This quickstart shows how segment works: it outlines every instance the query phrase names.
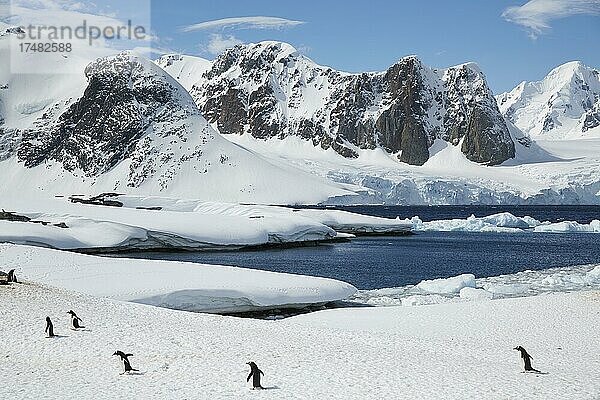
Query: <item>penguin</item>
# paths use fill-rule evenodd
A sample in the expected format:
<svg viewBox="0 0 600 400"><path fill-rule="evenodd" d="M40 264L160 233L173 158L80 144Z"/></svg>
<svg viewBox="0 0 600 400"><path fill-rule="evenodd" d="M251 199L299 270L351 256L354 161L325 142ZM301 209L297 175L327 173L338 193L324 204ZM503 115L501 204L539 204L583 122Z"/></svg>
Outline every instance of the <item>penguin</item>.
<svg viewBox="0 0 600 400"><path fill-rule="evenodd" d="M50 317L47 316L46 319L46 326L45 331L48 335L48 337L54 337L53 325L51 321Z"/></svg>
<svg viewBox="0 0 600 400"><path fill-rule="evenodd" d="M14 274L15 269L11 269L8 273L8 282L18 283L15 273Z"/></svg>
<svg viewBox="0 0 600 400"><path fill-rule="evenodd" d="M71 315L71 317L73 329L85 328L86 327L79 324L79 323L83 321L78 317L74 311L70 310L66 313Z"/></svg>
<svg viewBox="0 0 600 400"><path fill-rule="evenodd" d="M251 370L250 373L247 378L247 382L249 381L252 376L253 378L253 388L256 389L265 389L261 386L260 379L261 379L260 374L264 375L264 374L258 367L254 362L245 363L250 366Z"/></svg>
<svg viewBox="0 0 600 400"><path fill-rule="evenodd" d="M522 346L518 346L513 349L519 351L524 362L524 368L525 372L533 372L540 373L540 371L535 369L531 366L531 359L533 359Z"/></svg>
<svg viewBox="0 0 600 400"><path fill-rule="evenodd" d="M127 353L128 354L121 352L123 351L115 351L113 354L114 357L115 355L120 357L124 364L124 373L127 373L131 371L139 371L139 370L132 368L130 363L128 359L128 357L133 356L133 354Z"/></svg>

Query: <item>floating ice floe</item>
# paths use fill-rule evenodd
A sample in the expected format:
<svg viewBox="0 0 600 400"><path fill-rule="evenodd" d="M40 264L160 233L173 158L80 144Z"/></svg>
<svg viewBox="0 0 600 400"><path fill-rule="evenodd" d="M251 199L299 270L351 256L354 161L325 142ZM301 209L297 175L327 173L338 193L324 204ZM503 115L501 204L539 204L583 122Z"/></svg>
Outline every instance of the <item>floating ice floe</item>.
<svg viewBox="0 0 600 400"><path fill-rule="evenodd" d="M600 265L581 265L583 266L564 267L533 271L529 270L511 274L476 279L472 274L465 274L453 277L422 281L415 285L359 291L352 299L357 302L380 306L403 305L422 305L462 301L472 301L513 297L531 296L551 292L563 292L583 290L600 290Z"/></svg>
<svg viewBox="0 0 600 400"><path fill-rule="evenodd" d="M424 280L417 284L416 288L426 293L445 294L454 294L459 293L462 288L469 287L473 288L476 286L474 274L463 274L461 275L449 278L445 278L430 280Z"/></svg>
<svg viewBox="0 0 600 400"><path fill-rule="evenodd" d="M507 212L482 217L476 217L473 215L465 219L453 219L443 220L423 221L417 216L404 220L405 222L411 223L414 231L449 231L472 232L495 232L514 233L530 231L533 232L551 232L555 233L578 232L589 233L600 232L600 220L593 220L588 224L583 224L573 221L567 221L552 223L547 221L543 222L528 216L519 217Z"/></svg>

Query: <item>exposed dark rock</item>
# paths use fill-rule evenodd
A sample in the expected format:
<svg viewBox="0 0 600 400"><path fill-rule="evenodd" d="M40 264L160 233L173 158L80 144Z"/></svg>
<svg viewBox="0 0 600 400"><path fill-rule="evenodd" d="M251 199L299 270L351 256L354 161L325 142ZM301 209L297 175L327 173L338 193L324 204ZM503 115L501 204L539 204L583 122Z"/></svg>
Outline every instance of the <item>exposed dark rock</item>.
<svg viewBox="0 0 600 400"><path fill-rule="evenodd" d="M68 199L73 203L78 203L91 205L95 205L115 207L122 207L123 203L119 201L107 199L108 198L119 196L119 194L113 193L104 193L88 198L78 197L72 196Z"/></svg>
<svg viewBox="0 0 600 400"><path fill-rule="evenodd" d="M600 100L596 104L594 108L590 109L585 115L582 126L582 132L586 132L591 129L600 126Z"/></svg>
<svg viewBox="0 0 600 400"><path fill-rule="evenodd" d="M19 215L13 212L7 211L6 212L3 208L0 212L0 220L4 220L12 222L27 222L31 221L31 218L27 217L28 216Z"/></svg>
<svg viewBox="0 0 600 400"><path fill-rule="evenodd" d="M497 165L515 156L515 148L513 141L498 141L498 126L505 123L503 120L498 121L491 118L489 113L479 107L475 107L471 113L467 133L464 139L461 149L468 159L475 162L491 165ZM505 126L506 134L509 134Z"/></svg>
<svg viewBox="0 0 600 400"><path fill-rule="evenodd" d="M495 164L511 157L510 147L514 145L483 75L473 64L466 64L441 71L433 70L425 66L414 56L404 58L383 73L346 74L313 63L287 44L275 42L265 42L257 44L236 46L217 57L211 69L189 90L208 121L216 124L222 134L249 134L260 139L298 136L324 149L332 148L345 157L354 158L358 156L356 149L373 149L380 147L392 154L399 154L400 161L415 165L423 165L429 159L429 148L437 138L456 144L468 135L468 158L482 163ZM471 111L478 108L476 119L469 129ZM494 149L500 149L500 154L493 154Z"/></svg>

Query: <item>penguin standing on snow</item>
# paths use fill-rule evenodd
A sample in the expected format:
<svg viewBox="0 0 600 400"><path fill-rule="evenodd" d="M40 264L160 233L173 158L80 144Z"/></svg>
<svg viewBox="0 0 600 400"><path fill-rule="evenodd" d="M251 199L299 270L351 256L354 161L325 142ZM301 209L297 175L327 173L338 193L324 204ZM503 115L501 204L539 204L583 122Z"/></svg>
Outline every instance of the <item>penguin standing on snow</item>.
<svg viewBox="0 0 600 400"><path fill-rule="evenodd" d="M78 317L74 311L70 310L70 311L66 312L71 315L71 320L73 328L75 329L86 328L83 326L79 323L83 321Z"/></svg>
<svg viewBox="0 0 600 400"><path fill-rule="evenodd" d="M138 371L137 369L133 369L128 359L128 357L133 356L133 354L127 353L128 354L121 352L123 351L115 351L113 354L114 357L115 355L120 357L124 364L124 373L127 373L131 371Z"/></svg>
<svg viewBox="0 0 600 400"><path fill-rule="evenodd" d="M260 381L261 377L261 373L263 376L264 374L258 367L255 362L248 362L247 365L249 365L251 369L250 373L247 378L247 382L249 381L252 376L253 380L253 388L256 389L264 389L261 385Z"/></svg>
<svg viewBox="0 0 600 400"><path fill-rule="evenodd" d="M540 371L535 369L531 366L531 360L532 358L522 346L518 346L513 349L519 351L524 362L524 368L525 372L533 372L540 373Z"/></svg>
<svg viewBox="0 0 600 400"><path fill-rule="evenodd" d="M48 335L48 337L54 337L53 325L51 321L50 317L46 317L46 326L45 331Z"/></svg>
<svg viewBox="0 0 600 400"><path fill-rule="evenodd" d="M15 269L11 269L8 273L7 279L10 284L10 282L17 283L18 283L15 273Z"/></svg>

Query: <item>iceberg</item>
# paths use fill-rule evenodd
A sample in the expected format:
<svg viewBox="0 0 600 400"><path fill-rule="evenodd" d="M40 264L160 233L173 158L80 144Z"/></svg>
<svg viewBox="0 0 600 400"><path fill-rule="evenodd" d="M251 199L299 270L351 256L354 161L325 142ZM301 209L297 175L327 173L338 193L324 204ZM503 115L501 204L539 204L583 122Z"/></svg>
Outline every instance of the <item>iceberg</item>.
<svg viewBox="0 0 600 400"><path fill-rule="evenodd" d="M443 220L423 221L417 216L403 220L408 224L412 224L413 231L482 232L517 233L524 232L541 232L564 233L570 232L593 233L600 232L600 220L594 220L587 224L582 224L575 221L565 221L556 223L552 223L548 221L539 221L529 216L519 217L507 212L504 212L483 217L477 217L472 215L465 219L453 219Z"/></svg>

